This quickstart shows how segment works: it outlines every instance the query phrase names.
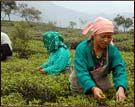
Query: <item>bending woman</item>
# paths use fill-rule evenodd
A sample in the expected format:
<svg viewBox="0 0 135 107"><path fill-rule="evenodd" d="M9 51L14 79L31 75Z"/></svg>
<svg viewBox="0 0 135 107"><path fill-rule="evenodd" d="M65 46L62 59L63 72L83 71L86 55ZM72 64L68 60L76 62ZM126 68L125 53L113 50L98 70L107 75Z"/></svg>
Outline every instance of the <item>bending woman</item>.
<svg viewBox="0 0 135 107"><path fill-rule="evenodd" d="M77 46L75 56L74 62L75 66L75 71L71 72L70 78L71 90L74 95L81 93L92 95L96 98L100 100L100 99L104 99L103 93L112 87L114 82L114 85L117 91L116 92L116 100L119 101L124 101L126 98L125 94L127 87L127 86L126 66L119 51L117 47L116 46L111 44L112 39L112 35L114 31L114 27L111 21L107 19L100 17L98 17L95 21L91 23L83 30L83 34L88 34L86 33L91 32L90 36L91 38L82 42ZM112 72L113 78L113 84L107 75Z"/></svg>
<svg viewBox="0 0 135 107"><path fill-rule="evenodd" d="M49 50L50 55L48 61L44 63L39 67L38 68L38 69L41 73L45 73L55 75L57 75L62 72L70 72L70 64L71 66L70 57L70 53L66 45L63 43L64 39L58 32L47 32L43 34L43 40L45 48L47 48L48 52Z"/></svg>

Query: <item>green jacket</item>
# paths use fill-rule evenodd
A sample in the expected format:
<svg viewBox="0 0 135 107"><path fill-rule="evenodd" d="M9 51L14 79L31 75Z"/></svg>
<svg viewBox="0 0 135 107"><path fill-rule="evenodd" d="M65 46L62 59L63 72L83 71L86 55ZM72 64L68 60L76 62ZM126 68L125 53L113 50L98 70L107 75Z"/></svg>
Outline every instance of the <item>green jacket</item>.
<svg viewBox="0 0 135 107"><path fill-rule="evenodd" d="M91 51L92 50L90 46L88 46L88 40L86 40L82 42L77 46L75 56L75 59L74 60L76 72L79 83L83 89L83 92L86 93L94 86L96 86L96 84L93 80L89 72L89 70L91 70L94 66L94 64ZM122 59L121 55L118 49L114 46L110 44L109 43L108 49L109 53L108 51L109 61L109 68L111 72L112 70L113 77L113 81L115 84L116 89L120 86L124 87L124 89L127 89L127 85L126 72L126 66L123 60Z"/></svg>
<svg viewBox="0 0 135 107"><path fill-rule="evenodd" d="M45 63L41 65L41 69L42 67L44 71L49 74L56 75L63 71L66 67L69 67L71 62L70 61L70 54L69 50L64 48L65 47L62 47L60 48L56 51L51 52L49 57L48 62Z"/></svg>
<svg viewBox="0 0 135 107"><path fill-rule="evenodd" d="M48 32L43 33L43 40L45 48L47 48L48 52L49 50L50 55L48 60L49 61L41 65L41 67L45 72L49 74L56 75L63 71L63 69L64 71L66 67L69 67L71 62L70 61L70 53L67 47L63 42L64 42L64 37L57 32L50 31Z"/></svg>

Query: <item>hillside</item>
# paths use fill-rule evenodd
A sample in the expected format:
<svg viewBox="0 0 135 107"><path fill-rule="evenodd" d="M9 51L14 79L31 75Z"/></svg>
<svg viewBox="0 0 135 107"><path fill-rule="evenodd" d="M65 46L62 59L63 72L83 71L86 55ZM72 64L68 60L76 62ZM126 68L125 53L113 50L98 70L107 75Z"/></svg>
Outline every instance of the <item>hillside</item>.
<svg viewBox="0 0 135 107"><path fill-rule="evenodd" d="M74 27L81 28L85 28L83 27L87 25L85 24L90 22L94 20L98 17L101 16L109 19L112 20L118 15L116 14L119 14L125 17L129 17L131 18L133 17L133 13L131 12L114 13L110 12L110 14L104 12L102 13L97 13L96 10L91 9L90 12L91 13L86 13L78 11L77 11L67 8L60 6L57 5L48 1L47 3L47 1L43 3L40 2L34 3L36 1L16 1L16 3L24 3L28 4L29 7L33 7L41 11L42 12L41 17L41 22L46 22L44 23L51 22L56 22L57 24L57 26L64 27L68 27L70 25L70 21L72 21L76 22L77 25ZM17 21L18 20L22 20L21 18L16 15L12 14L11 15L11 20ZM84 21L85 21L87 22L83 24L80 23L80 19ZM79 7L82 8L84 7Z"/></svg>
<svg viewBox="0 0 135 107"><path fill-rule="evenodd" d="M75 49L75 46L73 45L76 45L83 40L88 38L89 35L83 36L81 32L82 32L82 29L76 29L68 28L56 27L50 24L40 23L32 23L32 24L29 28L29 32L31 36L31 40L35 40L42 41L42 35L41 37L42 33L43 33L47 31L56 31L61 33L65 38L65 42L69 47L70 48ZM130 34L126 33L120 33L122 34L113 35L115 45L119 47L118 48L122 51L130 51L134 52L134 43L133 39L134 39L133 33ZM11 22L7 21L2 21L1 24L1 31L5 32L9 34L10 37L11 35L11 40L13 39L14 33L13 33L15 30L14 26L16 22L14 21ZM122 43L123 45L120 44Z"/></svg>

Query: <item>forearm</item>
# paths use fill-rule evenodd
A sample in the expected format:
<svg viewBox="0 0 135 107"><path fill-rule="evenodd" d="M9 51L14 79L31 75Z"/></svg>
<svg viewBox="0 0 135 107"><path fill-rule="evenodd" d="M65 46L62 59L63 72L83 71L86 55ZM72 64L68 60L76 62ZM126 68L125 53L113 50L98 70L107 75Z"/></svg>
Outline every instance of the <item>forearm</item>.
<svg viewBox="0 0 135 107"><path fill-rule="evenodd" d="M48 62L43 63L40 67L41 68L43 69L44 68L48 67Z"/></svg>
<svg viewBox="0 0 135 107"><path fill-rule="evenodd" d="M83 89L83 91L85 94L89 93L90 89L95 86L96 86L96 83L94 82L89 74L90 73L84 72L79 72L78 70L77 75L79 83Z"/></svg>
<svg viewBox="0 0 135 107"><path fill-rule="evenodd" d="M127 88L127 75L125 69L121 67L119 67L115 68L115 70L113 72L113 80L115 84L116 89L118 89L119 86L120 88L120 86L124 88L125 91Z"/></svg>

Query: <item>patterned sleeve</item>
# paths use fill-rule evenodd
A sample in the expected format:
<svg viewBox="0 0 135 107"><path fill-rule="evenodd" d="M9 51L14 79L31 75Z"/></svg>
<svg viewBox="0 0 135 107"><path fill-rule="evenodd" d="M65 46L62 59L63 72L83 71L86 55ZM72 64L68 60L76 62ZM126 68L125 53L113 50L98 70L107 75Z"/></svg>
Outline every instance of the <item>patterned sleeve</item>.
<svg viewBox="0 0 135 107"><path fill-rule="evenodd" d="M47 68L50 64L50 55L49 58L47 62L44 63L40 66L43 70L43 68Z"/></svg>
<svg viewBox="0 0 135 107"><path fill-rule="evenodd" d="M86 60L87 58L85 54L85 49L80 47L77 47L77 48L75 56L75 61L74 59L76 72L78 79L79 83L83 89L84 94L85 93L89 93L88 92L92 87L96 86L96 84L92 79L91 75L89 75L89 70L88 72L87 66L88 62Z"/></svg>
<svg viewBox="0 0 135 107"><path fill-rule="evenodd" d="M50 74L55 75L59 74L60 72L64 70L67 65L68 61L70 58L68 51L65 51L65 49L63 50L58 53L58 57L57 58L52 66L47 66L49 67L45 68L44 69L45 72Z"/></svg>

